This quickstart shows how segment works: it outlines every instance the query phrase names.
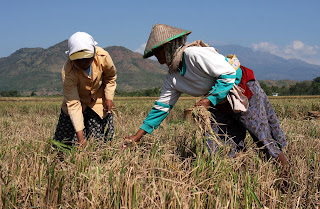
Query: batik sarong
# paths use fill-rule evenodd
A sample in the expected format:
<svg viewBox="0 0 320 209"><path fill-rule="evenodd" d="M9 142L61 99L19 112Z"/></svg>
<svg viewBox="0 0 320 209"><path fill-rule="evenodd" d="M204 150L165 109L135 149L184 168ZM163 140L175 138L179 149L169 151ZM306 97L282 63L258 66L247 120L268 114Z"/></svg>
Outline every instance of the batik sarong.
<svg viewBox="0 0 320 209"><path fill-rule="evenodd" d="M90 108L88 106L83 113L84 119L84 125L85 127L83 131L84 133L84 137L86 140L91 137L96 139L101 140L107 141L112 139L114 134L113 114L108 114L105 118L101 119L99 115ZM54 135L53 140L65 143L67 145L74 145L78 141L74 127L71 121L70 117L61 110L55 134Z"/></svg>
<svg viewBox="0 0 320 209"><path fill-rule="evenodd" d="M216 133L216 137L222 142L229 145L231 148L230 155L234 157L236 152L245 148L244 141L246 134L247 129L256 144L266 153L267 157L277 158L281 151L287 144L285 136L280 126L280 124L275 112L267 96L257 81L250 81L246 83L254 95L249 100L249 107L247 112L236 113L230 112L226 112L213 108L209 109L215 121L212 121L212 130ZM207 145L210 153L216 152L218 149L217 143L212 139L213 135L207 134Z"/></svg>

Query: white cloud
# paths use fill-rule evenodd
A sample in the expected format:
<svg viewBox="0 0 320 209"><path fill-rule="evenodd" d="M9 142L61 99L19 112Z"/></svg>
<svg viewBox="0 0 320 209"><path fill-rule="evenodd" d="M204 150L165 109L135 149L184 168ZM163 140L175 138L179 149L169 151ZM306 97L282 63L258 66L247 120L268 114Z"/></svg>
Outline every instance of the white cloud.
<svg viewBox="0 0 320 209"><path fill-rule="evenodd" d="M294 40L292 44L292 48L295 50L300 50L304 48L305 48L305 44L302 42L298 40Z"/></svg>
<svg viewBox="0 0 320 209"><path fill-rule="evenodd" d="M317 45L311 46L308 45L299 40L295 40L290 43L290 44L283 47L281 47L277 45L270 42L264 42L256 43L252 45L253 49L257 51L266 51L281 57L288 59L296 58L310 63L313 64L320 64L320 49Z"/></svg>
<svg viewBox="0 0 320 209"><path fill-rule="evenodd" d="M294 40L290 45L286 46L285 51L285 53L289 56L291 55L296 56L303 55L301 54L308 55L317 55L315 54L319 53L319 47L317 46L309 46L298 40Z"/></svg>
<svg viewBox="0 0 320 209"><path fill-rule="evenodd" d="M257 44L253 44L253 49L257 51L265 51L269 52L273 54L277 54L279 51L279 47L276 45L272 43L268 42L261 42Z"/></svg>
<svg viewBox="0 0 320 209"><path fill-rule="evenodd" d="M142 43L144 44L141 44L139 48L134 51L137 52L141 54L144 54L145 46L146 48L146 43Z"/></svg>
<svg viewBox="0 0 320 209"><path fill-rule="evenodd" d="M142 43L144 44L141 44L139 48L134 51L137 52L143 55L144 54L145 46L146 48L146 43ZM150 56L152 57L148 58L154 61L157 61L157 58L155 56Z"/></svg>

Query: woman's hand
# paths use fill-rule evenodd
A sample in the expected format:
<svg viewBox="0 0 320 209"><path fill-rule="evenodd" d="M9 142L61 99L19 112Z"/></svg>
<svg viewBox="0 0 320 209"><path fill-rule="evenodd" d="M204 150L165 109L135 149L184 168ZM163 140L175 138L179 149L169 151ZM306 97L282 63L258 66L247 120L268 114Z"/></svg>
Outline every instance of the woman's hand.
<svg viewBox="0 0 320 209"><path fill-rule="evenodd" d="M86 140L84 138L83 134L83 130L79 131L75 134L77 134L78 142L79 146L83 148L84 146L85 148Z"/></svg>
<svg viewBox="0 0 320 209"><path fill-rule="evenodd" d="M108 113L106 114L112 113L111 110L113 108L115 108L114 104L112 100L106 100L105 103L107 107L107 109L103 109Z"/></svg>
<svg viewBox="0 0 320 209"><path fill-rule="evenodd" d="M130 147L134 146L136 137L136 135L133 135L125 138L123 143L122 148L123 152L127 147Z"/></svg>
<svg viewBox="0 0 320 209"><path fill-rule="evenodd" d="M124 142L122 146L122 150L125 150L128 146L132 145L133 146L132 144L135 144L139 142L143 135L144 136L146 133L147 132L142 129L139 129L139 130L136 134L125 138Z"/></svg>
<svg viewBox="0 0 320 209"><path fill-rule="evenodd" d="M205 98L201 100L194 105L194 107L199 106L204 106L207 110L209 108L210 104L211 103L209 99Z"/></svg>

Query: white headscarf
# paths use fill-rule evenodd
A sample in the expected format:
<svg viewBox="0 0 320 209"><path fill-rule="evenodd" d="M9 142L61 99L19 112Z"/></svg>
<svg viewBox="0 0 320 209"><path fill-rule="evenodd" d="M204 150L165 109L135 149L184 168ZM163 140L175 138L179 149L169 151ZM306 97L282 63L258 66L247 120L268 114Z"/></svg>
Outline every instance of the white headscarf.
<svg viewBox="0 0 320 209"><path fill-rule="evenodd" d="M84 51L92 53L94 53L95 49L95 45L97 45L97 42L95 42L92 36L87 33L83 32L76 32L69 38L68 43L68 51L66 52L69 56L75 53L80 51Z"/></svg>

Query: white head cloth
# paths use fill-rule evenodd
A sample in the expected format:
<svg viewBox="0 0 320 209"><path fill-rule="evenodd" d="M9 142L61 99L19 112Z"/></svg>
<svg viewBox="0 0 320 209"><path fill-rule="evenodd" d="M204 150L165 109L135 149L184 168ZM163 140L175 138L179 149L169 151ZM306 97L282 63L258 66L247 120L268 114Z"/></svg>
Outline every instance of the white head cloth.
<svg viewBox="0 0 320 209"><path fill-rule="evenodd" d="M95 45L97 45L97 42L95 42L92 36L84 32L76 32L69 38L68 43L68 51L66 52L69 56L77 52L81 51L85 51L89 52L94 53L95 49Z"/></svg>

